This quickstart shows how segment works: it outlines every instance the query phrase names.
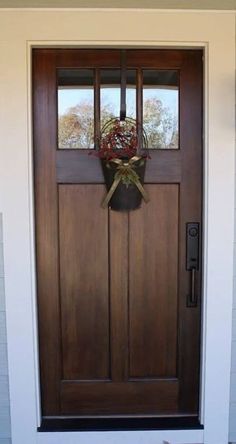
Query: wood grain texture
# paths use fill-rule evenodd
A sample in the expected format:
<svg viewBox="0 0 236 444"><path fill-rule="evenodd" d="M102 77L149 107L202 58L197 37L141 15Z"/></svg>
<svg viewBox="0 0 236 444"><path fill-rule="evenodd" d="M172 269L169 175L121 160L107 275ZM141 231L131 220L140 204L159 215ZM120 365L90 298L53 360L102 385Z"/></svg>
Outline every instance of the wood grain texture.
<svg viewBox="0 0 236 444"><path fill-rule="evenodd" d="M99 69L120 67L120 50L116 49L35 49L33 71L35 194L40 366L43 416L78 415L122 415L147 415L154 416L197 415L198 409L200 346L200 315L201 266L197 273L198 308L186 308L186 302L190 287L190 273L186 271L186 222L202 222L202 50L149 50L127 49L127 67L137 69L137 116L140 121L142 114L142 69L174 69L179 71L180 91L180 150L151 150L151 159L147 164L145 180L151 199L149 204L130 214L101 209L100 204L105 188L101 167L98 158L88 156L88 150L57 150L57 128L56 77L58 68L90 68L96 70L95 99L96 135L99 133Z"/></svg>
<svg viewBox="0 0 236 444"><path fill-rule="evenodd" d="M173 414L177 412L178 406L178 381L174 379L163 380L140 384L139 382L115 383L105 382L101 384L90 383L74 384L70 382L61 382L62 406L62 414L69 415L77 412L77 416L86 414L97 415L120 415L128 414L132 416L142 414L148 415Z"/></svg>
<svg viewBox="0 0 236 444"><path fill-rule="evenodd" d="M110 275L111 313L111 354L112 364L111 369L113 382L125 382L128 378L128 275L129 271L128 266L128 213L124 212L116 212L109 209L110 217Z"/></svg>
<svg viewBox="0 0 236 444"><path fill-rule="evenodd" d="M202 166L203 162L202 157L202 80L203 76L202 71L202 54L198 50L197 52L186 54L183 68L180 75L180 120L182 124L180 128L180 142L182 154L182 176L180 194L180 228L179 255L180 259L179 276L179 349L178 372L180 381L179 402L179 407L181 412L197 412L199 405L199 391L195 388L199 386L200 357L201 301L201 252L202 248L201 243L201 232L200 235L200 264L199 269L196 273L196 292L198 296L198 302L197 307L190 309L186 307L186 301L190 288L190 273L186 271L185 261L186 259L186 222L202 221ZM188 338L191 331L191 340Z"/></svg>
<svg viewBox="0 0 236 444"><path fill-rule="evenodd" d="M104 183L104 180L99 159L94 156L89 156L86 150L67 150L61 150L56 152L57 160L57 179L58 183ZM176 183L181 182L181 164L182 154L180 150L171 150L150 150L151 162L147 162L145 177L145 181L148 183L156 182L161 183Z"/></svg>
<svg viewBox="0 0 236 444"><path fill-rule="evenodd" d="M109 378L110 373L109 340L109 294L108 275L109 271L108 258L108 214L98 204L102 199L105 188L101 185L96 186L88 185L60 185L59 190L59 214L60 236L60 277L61 299L63 371L63 378L76 380L87 379Z"/></svg>
<svg viewBox="0 0 236 444"><path fill-rule="evenodd" d="M130 212L129 233L129 319L130 377L135 378L141 377L146 378L171 377L176 376L177 341L177 315L178 293L178 203L178 185L145 185L151 201L147 206L144 202L140 211Z"/></svg>
<svg viewBox="0 0 236 444"><path fill-rule="evenodd" d="M34 95L33 99L34 105L33 109L34 115L34 147L35 189L35 207L36 215L35 220L36 240L37 286L38 296L39 341L40 349L41 393L44 414L54 414L60 412L60 401L59 384L61 372L61 365L60 346L61 342L60 327L60 313L58 271L58 206L55 162L56 152L56 122L57 118L55 105L56 101L56 76L53 69L55 62L54 56L49 54L42 58L39 52L35 52L33 59L33 87Z"/></svg>

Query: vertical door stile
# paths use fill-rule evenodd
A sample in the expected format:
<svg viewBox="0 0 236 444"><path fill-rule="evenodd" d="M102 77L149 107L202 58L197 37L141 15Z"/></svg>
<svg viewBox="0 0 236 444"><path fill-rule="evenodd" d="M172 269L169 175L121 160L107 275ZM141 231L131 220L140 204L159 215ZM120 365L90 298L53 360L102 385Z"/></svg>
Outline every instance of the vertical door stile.
<svg viewBox="0 0 236 444"><path fill-rule="evenodd" d="M56 171L55 167L56 147L56 59L45 49L42 53L35 52L33 65L34 81L34 157L35 179L35 206L36 216L35 220L36 240L37 286L39 297L38 309L40 356L41 382L41 395L44 408L44 413L48 415L60 413L60 392L61 368L61 349L60 304L58 275L59 271L58 262L58 192L56 180Z"/></svg>
<svg viewBox="0 0 236 444"><path fill-rule="evenodd" d="M182 178L180 190L180 259L179 282L179 379L179 402L181 411L197 411L199 403L198 392L194 388L199 385L200 334L200 294L201 290L200 281L200 273L196 270L196 290L198 297L198 303L196 307L189 308L187 302L188 295L191 288L191 277L186 265L186 222L201 222L202 180L201 173L201 169L197 166L202 164L202 152L201 148L202 140L202 83L198 80L202 78L202 57L201 52L193 52L185 55L180 80L180 120L183 124L180 134L180 149L182 152ZM190 330L192 333L192 340L189 341L188 336ZM189 121L194 122L191 126L184 123ZM201 263L198 268L201 269Z"/></svg>

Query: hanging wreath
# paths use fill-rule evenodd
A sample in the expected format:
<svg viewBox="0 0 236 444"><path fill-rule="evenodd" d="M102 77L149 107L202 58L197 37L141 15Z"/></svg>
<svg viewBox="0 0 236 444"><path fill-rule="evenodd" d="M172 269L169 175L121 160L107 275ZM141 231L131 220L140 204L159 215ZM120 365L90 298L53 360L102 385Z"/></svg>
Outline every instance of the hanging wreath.
<svg viewBox="0 0 236 444"><path fill-rule="evenodd" d="M106 186L108 192L102 203L102 207L105 208L109 205L113 210L124 211L133 210L140 207L142 199L147 203L149 200L148 195L143 186L147 156L147 138L145 132L137 123L134 119L128 118L123 119L115 118L108 121L101 130L101 136L98 145L98 149L95 154L101 159L102 168L105 180Z"/></svg>

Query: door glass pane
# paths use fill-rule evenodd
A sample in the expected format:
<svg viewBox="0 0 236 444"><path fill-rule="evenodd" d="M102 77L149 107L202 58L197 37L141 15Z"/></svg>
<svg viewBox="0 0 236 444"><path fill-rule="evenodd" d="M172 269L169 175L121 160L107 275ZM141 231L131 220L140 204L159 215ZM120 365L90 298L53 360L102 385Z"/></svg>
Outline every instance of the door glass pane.
<svg viewBox="0 0 236 444"><path fill-rule="evenodd" d="M119 117L120 113L120 93L121 77L121 73L120 69L103 69L100 73L101 88L100 92L101 98L101 129L110 118ZM136 70L127 70L126 79L126 116L136 119Z"/></svg>
<svg viewBox="0 0 236 444"><path fill-rule="evenodd" d="M58 148L63 149L94 149L94 71L91 69L59 69L58 72Z"/></svg>
<svg viewBox="0 0 236 444"><path fill-rule="evenodd" d="M170 70L143 70L143 126L148 138L148 149L179 149L179 86L178 71Z"/></svg>

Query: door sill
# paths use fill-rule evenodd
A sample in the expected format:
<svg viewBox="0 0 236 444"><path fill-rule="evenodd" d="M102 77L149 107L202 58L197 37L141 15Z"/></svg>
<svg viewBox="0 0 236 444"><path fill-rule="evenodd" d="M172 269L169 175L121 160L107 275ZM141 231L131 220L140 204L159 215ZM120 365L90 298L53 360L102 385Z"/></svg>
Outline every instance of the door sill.
<svg viewBox="0 0 236 444"><path fill-rule="evenodd" d="M119 431L152 430L182 430L203 429L204 427L200 424L198 416L179 416L177 417L135 417L97 418L91 418L52 417L43 417L42 419L41 426L37 428L39 432L54 432L97 431Z"/></svg>

